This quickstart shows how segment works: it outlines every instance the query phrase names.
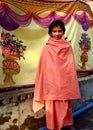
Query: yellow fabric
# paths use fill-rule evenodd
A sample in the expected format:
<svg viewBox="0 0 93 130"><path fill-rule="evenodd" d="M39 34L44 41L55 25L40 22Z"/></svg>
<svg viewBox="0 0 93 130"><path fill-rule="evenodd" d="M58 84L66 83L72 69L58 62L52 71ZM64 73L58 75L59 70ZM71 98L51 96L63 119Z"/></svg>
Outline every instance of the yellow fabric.
<svg viewBox="0 0 93 130"><path fill-rule="evenodd" d="M43 28L39 26L33 21L32 22L28 27L23 27L18 29L14 31L9 32L12 34L15 34L19 39L23 41L23 44L27 46L27 50L24 53L25 60L21 59L22 60L17 60L18 64L20 65L21 69L19 74L13 76L13 78L16 83L17 84L12 85L13 86L24 85L34 84L35 76L38 62L39 58L42 48L48 39L49 37L47 33L47 29L45 28ZM2 79L3 82L5 76L2 72L2 61L0 64L0 75ZM1 47L0 49L0 61L4 60L3 59L1 52ZM2 31L2 29L5 33L6 32L8 31L4 30L5 29L0 28L0 35ZM0 84L3 84L2 88L3 87L8 87L4 85L5 84L0 82ZM12 86L10 85L8 85L10 86Z"/></svg>
<svg viewBox="0 0 93 130"><path fill-rule="evenodd" d="M31 11L32 12L36 14L40 14L47 11L51 11L49 10L54 11L64 12L66 13L75 12L75 13L80 10L90 13L89 14L93 19L93 15L92 15L88 5L80 0L80 1L63 0L51 0L49 3L49 0L47 2L43 1L43 2L35 0L29 0L31 1L27 0L26 2L21 0L15 0L17 1L9 0L4 0L6 4L7 3L11 5L8 6L13 5L12 8L18 7L16 8L18 8L24 12L27 13ZM70 1L72 2L69 2Z"/></svg>
<svg viewBox="0 0 93 130"><path fill-rule="evenodd" d="M49 38L48 33L47 35L48 30L47 28L43 28L38 25L33 21L32 21L30 25L27 27L21 27L18 29L9 33L14 34L19 38L19 39L23 41L26 46L27 44L27 50L25 52L25 60L23 60L23 59L19 61L19 60L17 61L19 64L21 68L21 70L19 74L13 76L15 82L16 82L15 86L19 85L32 84L34 83L37 69L39 59L41 52L42 49L45 44ZM80 58L81 50L80 50L78 42L79 42L81 35L84 31L81 26L77 21L75 21L73 17L72 17L70 21L66 26L66 30L65 37L68 37L68 40L71 40L72 47L74 52L76 66L77 70L79 70L82 63L81 64ZM91 49L88 53L89 58L87 63L86 64L86 70L93 70L93 27L91 27L87 32L91 40ZM4 78L5 75L2 72L2 64L0 63L0 75L1 81L0 79L0 84L4 84L3 85L2 87L6 87L3 82ZM43 16L47 15L46 16L50 13L49 11L45 13L42 13L42 17ZM0 50L0 61L4 60L3 59L1 55L1 48ZM61 15L65 15L65 14L61 12L56 12ZM1 33L3 29L1 27L0 29L0 33ZM79 12L80 14L83 12ZM4 31L6 31L5 29Z"/></svg>

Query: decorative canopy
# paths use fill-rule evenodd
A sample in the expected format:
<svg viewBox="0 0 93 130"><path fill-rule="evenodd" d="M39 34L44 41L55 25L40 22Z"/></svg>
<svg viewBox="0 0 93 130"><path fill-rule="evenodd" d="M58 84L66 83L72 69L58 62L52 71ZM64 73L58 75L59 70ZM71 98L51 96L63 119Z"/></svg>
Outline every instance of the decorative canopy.
<svg viewBox="0 0 93 130"><path fill-rule="evenodd" d="M90 8L87 4L78 0L70 1L52 1L51 3L51 0L50 1L44 0L24 0L4 0L0 5L0 25L5 29L9 31L15 30L16 29L21 26L27 26L31 23L32 19L33 17L33 19L36 23L42 27L48 27L51 22L56 19L58 19L62 20L66 24L70 21L71 17L74 17L75 20L80 23L83 29L84 30L86 31L93 26L93 13ZM46 11L50 11L48 16L43 17L39 16ZM21 10L24 14L21 14L20 16L20 12L16 11L14 8L15 5L16 7L16 8ZM62 12L66 15L62 16L58 14L57 15L57 10L58 12Z"/></svg>
<svg viewBox="0 0 93 130"><path fill-rule="evenodd" d="M45 44L49 37L47 33L47 28L53 20L54 20L58 19L64 22L66 26L66 32L64 36L66 40L71 41L71 43L73 50L75 58L75 62L77 71L79 76L81 77L83 75L93 74L93 22L93 13L91 10L89 5L79 0L72 0L74 1L66 0L1 0L0 7L0 26L2 27L0 31L2 32L3 29L4 34L8 33L9 34L17 36L18 38L22 40L27 47L25 55L25 62L21 61L20 62L20 75L15 76L14 78L17 85L29 84L34 83L35 77L36 72L39 58L42 48ZM2 73L2 70L0 70L0 74L2 82L6 82L2 80L4 76L1 76L5 74L6 73ZM0 49L3 49L0 53L8 52L10 51L5 51L4 50L4 48L1 48ZM9 50L10 46L8 44L8 48L5 48L7 50ZM0 65L2 69L2 63L0 61ZM10 52L9 54L14 56L14 53L10 54ZM2 61L2 57L0 57L1 59L0 60ZM12 32L7 32L7 31L11 31ZM20 50L22 51L22 47ZM24 74L25 72L25 76L24 78Z"/></svg>

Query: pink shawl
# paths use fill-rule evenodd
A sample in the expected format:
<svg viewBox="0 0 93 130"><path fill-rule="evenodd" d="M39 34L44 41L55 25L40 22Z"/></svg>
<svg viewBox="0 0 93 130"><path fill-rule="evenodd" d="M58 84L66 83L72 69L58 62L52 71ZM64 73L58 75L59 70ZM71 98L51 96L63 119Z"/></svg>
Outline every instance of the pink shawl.
<svg viewBox="0 0 93 130"><path fill-rule="evenodd" d="M40 103L41 107L44 105L44 101L47 100L70 100L80 98L80 94L77 77L74 60L74 55L70 43L64 40L60 39L61 40L56 40L52 38L50 38L50 39L46 44L46 45L43 49L42 53L41 54L40 60L36 77L34 95L34 101L33 103L37 102ZM34 109L36 109L36 106L34 106Z"/></svg>

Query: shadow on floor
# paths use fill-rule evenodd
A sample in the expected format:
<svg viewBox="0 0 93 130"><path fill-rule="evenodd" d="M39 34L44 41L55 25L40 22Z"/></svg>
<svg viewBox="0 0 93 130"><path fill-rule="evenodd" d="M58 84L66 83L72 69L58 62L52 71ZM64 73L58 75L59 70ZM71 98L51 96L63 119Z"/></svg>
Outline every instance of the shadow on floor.
<svg viewBox="0 0 93 130"><path fill-rule="evenodd" d="M81 114L73 118L74 120L74 126L75 130L93 130L93 108L91 108Z"/></svg>

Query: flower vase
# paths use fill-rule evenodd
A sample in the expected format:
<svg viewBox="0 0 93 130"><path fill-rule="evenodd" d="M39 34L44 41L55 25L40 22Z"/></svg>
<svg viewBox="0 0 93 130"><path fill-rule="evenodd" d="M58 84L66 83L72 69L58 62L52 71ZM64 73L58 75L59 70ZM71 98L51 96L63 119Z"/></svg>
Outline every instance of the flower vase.
<svg viewBox="0 0 93 130"><path fill-rule="evenodd" d="M11 85L15 84L14 80L13 79L13 73L9 72L7 72L6 74L5 72L4 84L7 85Z"/></svg>
<svg viewBox="0 0 93 130"><path fill-rule="evenodd" d="M3 62L3 73L5 74L4 83L6 85L12 85L16 83L13 79L13 75L19 73L20 71L20 66L19 65L13 57L8 57L4 60L3 60L2 64Z"/></svg>
<svg viewBox="0 0 93 130"><path fill-rule="evenodd" d="M82 52L81 57L80 55L80 59L82 63L81 70L86 70L86 63L88 60L88 56L87 52Z"/></svg>

